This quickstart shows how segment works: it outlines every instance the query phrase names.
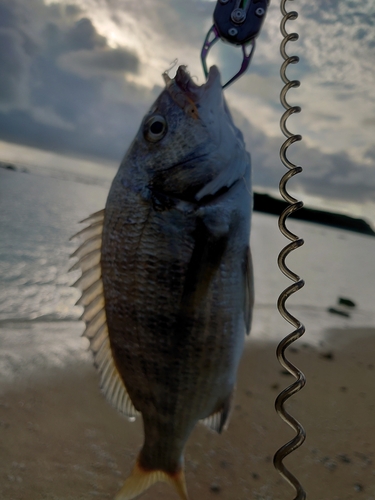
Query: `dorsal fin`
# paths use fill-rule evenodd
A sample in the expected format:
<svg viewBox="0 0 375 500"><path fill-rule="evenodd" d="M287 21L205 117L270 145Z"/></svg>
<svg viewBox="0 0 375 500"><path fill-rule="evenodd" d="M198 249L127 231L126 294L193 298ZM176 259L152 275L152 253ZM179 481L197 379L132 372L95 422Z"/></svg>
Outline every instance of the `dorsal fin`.
<svg viewBox="0 0 375 500"><path fill-rule="evenodd" d="M134 407L114 362L110 345L105 309L105 301L101 276L101 266L100 262L101 254L102 234L105 211L102 210L81 221L89 225L71 238L82 238L81 244L71 256L79 258L78 262L72 266L71 270L82 269L82 276L73 284L82 291L82 295L76 304L84 306L84 311L81 318L86 324L86 328L83 334L90 342L90 348L94 357L94 363L100 373L100 386L110 403L129 419L133 420L139 413Z"/></svg>

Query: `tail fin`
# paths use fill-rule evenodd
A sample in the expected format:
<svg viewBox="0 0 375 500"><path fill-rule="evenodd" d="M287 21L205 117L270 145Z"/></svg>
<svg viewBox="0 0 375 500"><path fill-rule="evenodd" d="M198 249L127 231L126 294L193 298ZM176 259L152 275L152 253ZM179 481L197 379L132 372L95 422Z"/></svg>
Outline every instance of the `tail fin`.
<svg viewBox="0 0 375 500"><path fill-rule="evenodd" d="M140 495L154 484L159 481L167 483L174 487L181 500L189 500L186 485L184 471L183 469L173 474L169 474L161 470L150 470L152 471L145 470L140 466L137 459L136 464L130 476L128 477L120 491L116 495L114 500L132 500Z"/></svg>

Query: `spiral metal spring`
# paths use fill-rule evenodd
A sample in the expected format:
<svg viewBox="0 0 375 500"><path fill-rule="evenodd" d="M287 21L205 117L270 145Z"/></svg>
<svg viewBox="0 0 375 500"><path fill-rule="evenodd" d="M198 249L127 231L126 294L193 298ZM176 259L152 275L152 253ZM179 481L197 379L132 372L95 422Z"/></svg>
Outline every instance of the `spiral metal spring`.
<svg viewBox="0 0 375 500"><path fill-rule="evenodd" d="M303 388L305 384L305 375L286 358L285 351L289 346L303 335L305 331L303 324L296 318L290 314L285 305L287 299L294 293L304 286L304 281L286 266L285 260L289 253L303 245L304 241L286 228L286 220L289 215L303 207L303 202L297 200L287 192L286 186L289 179L303 170L289 161L286 154L290 145L302 139L300 135L293 134L287 129L286 122L290 115L301 112L301 108L297 106L290 106L286 99L286 95L289 89L298 87L301 83L296 80L290 81L286 75L287 66L298 62L299 58L295 56L288 56L286 52L286 46L288 42L298 40L298 34L294 33L289 34L284 27L287 21L296 19L298 15L296 11L287 12L285 8L286 0L281 0L281 11L283 16L280 27L283 38L279 49L284 60L281 67L280 74L285 85L281 91L280 100L286 111L281 117L280 126L283 133L287 138L280 150L280 158L283 164L288 168L288 172L283 176L280 182L280 192L285 201L291 203L280 216L278 224L281 233L292 242L283 248L278 257L278 264L282 273L294 282L282 292L278 300L278 309L283 318L297 329L285 337L277 347L277 359L283 367L296 378L295 382L281 392L275 401L275 408L280 417L295 430L296 436L277 451L274 457L274 466L284 478L295 490L297 495L294 500L302 500L306 498L306 494L299 482L283 463L284 458L296 449L301 446L305 439L305 431L300 423L286 411L284 404L289 398Z"/></svg>

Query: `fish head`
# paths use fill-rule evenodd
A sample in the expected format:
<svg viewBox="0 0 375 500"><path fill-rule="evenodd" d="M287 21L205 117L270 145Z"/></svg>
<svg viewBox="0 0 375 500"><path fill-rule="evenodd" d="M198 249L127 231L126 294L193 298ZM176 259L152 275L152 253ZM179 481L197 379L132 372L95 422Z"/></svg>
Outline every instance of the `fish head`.
<svg viewBox="0 0 375 500"><path fill-rule="evenodd" d="M180 66L173 79L164 72L165 87L143 120L140 128L129 153L132 164L142 171L147 182L148 188L185 200L196 201L207 194L212 195L226 184L231 184L236 176L236 159L241 151L246 153L245 164L248 159L241 133L235 126L224 98L219 71L216 66L210 67L207 82L200 86L195 83L184 66ZM240 171L245 171L243 164Z"/></svg>

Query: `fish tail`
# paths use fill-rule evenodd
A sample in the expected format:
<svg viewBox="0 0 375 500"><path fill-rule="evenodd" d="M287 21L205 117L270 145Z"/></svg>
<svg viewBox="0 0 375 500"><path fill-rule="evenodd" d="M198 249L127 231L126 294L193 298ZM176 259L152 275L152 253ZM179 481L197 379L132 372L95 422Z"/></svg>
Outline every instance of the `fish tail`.
<svg viewBox="0 0 375 500"><path fill-rule="evenodd" d="M177 492L181 500L189 500L186 485L183 467L174 473L170 473L160 470L145 470L140 464L138 459L134 468L131 474L127 479L121 489L114 498L114 500L130 500L136 498L157 482L165 482L171 485Z"/></svg>

